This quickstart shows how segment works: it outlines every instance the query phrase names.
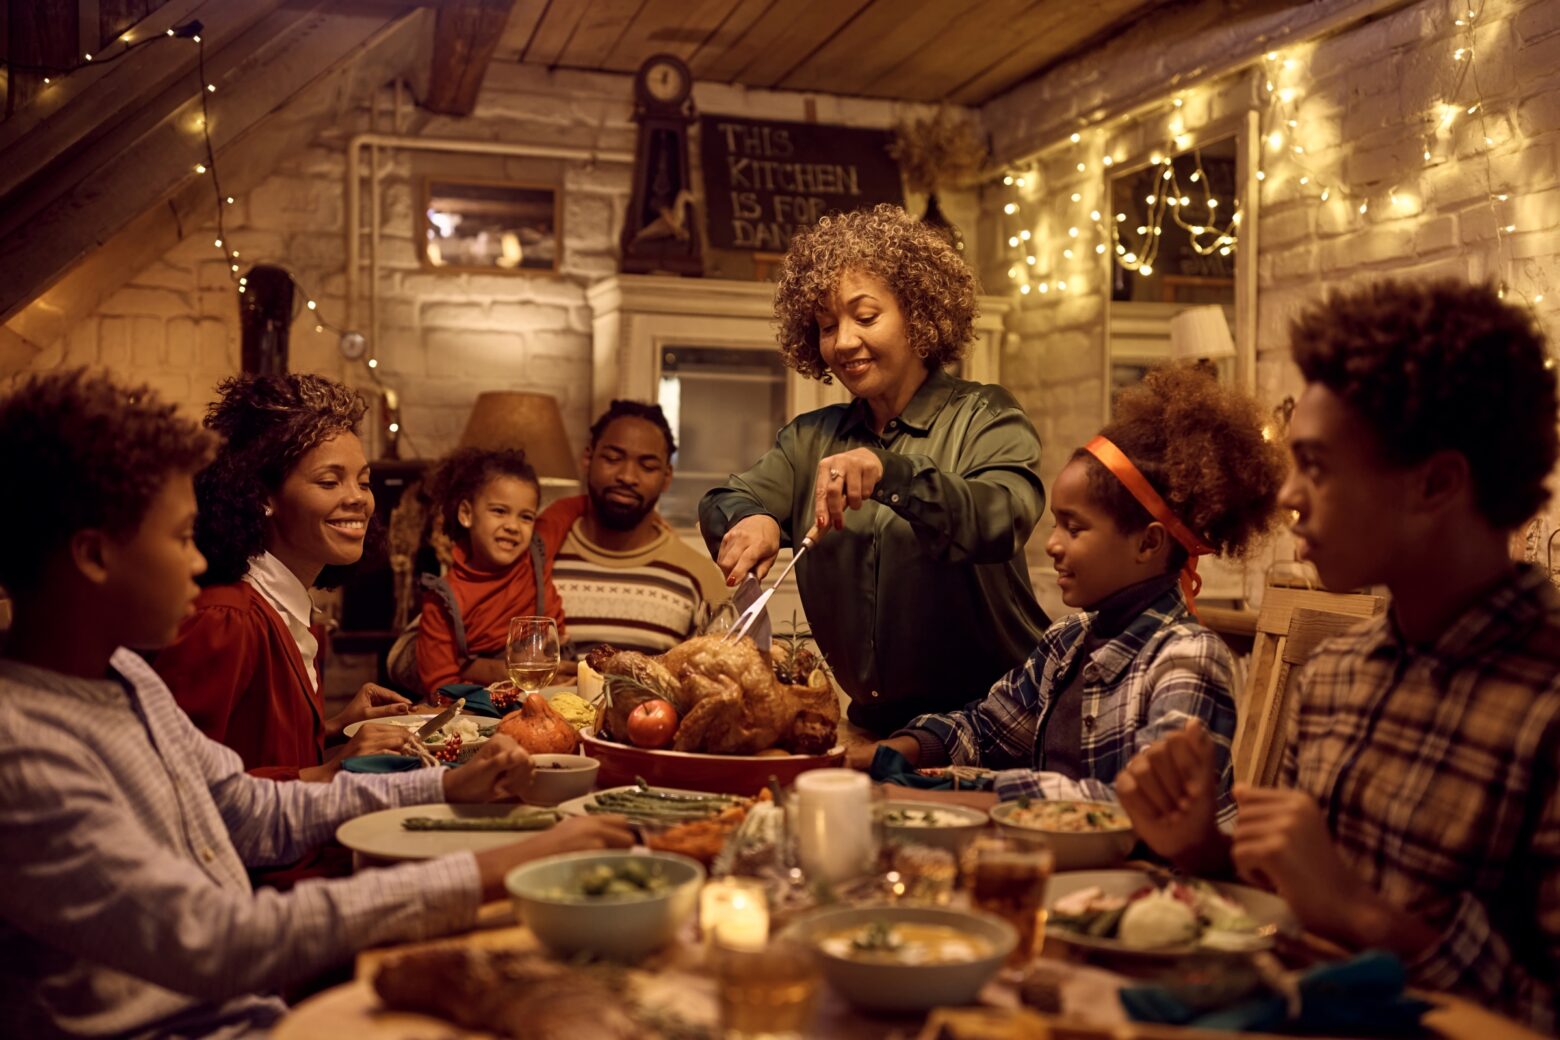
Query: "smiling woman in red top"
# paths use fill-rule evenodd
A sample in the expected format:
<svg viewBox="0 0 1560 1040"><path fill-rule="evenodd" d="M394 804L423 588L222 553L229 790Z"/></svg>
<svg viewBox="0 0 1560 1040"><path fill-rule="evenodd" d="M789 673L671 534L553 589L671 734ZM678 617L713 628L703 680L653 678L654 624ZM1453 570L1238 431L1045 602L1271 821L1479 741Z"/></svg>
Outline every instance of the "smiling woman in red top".
<svg viewBox="0 0 1560 1040"><path fill-rule="evenodd" d="M195 612L182 626L177 640L158 655L155 666L183 709L203 732L237 750L249 772L277 779L331 780L344 758L400 746L409 734L400 727L366 727L328 756L325 744L351 723L410 710L405 698L372 684L365 685L341 714L326 718L315 659L319 645L311 629L309 587L329 583L329 571L360 560L374 507L365 452L354 428L366 410L362 399L348 388L318 376L292 374L279 376L241 376L224 382L204 424L225 439L216 461L196 479L199 509L195 540L209 563Z"/></svg>

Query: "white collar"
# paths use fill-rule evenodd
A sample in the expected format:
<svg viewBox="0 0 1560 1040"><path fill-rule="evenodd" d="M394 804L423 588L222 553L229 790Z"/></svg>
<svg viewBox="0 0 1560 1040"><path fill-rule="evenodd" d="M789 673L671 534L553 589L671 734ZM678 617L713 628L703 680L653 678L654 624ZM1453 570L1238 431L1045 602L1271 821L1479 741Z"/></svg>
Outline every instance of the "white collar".
<svg viewBox="0 0 1560 1040"><path fill-rule="evenodd" d="M310 626L313 605L307 589L296 575L278 558L267 551L251 558L244 579L252 584L275 606L289 615L306 629Z"/></svg>

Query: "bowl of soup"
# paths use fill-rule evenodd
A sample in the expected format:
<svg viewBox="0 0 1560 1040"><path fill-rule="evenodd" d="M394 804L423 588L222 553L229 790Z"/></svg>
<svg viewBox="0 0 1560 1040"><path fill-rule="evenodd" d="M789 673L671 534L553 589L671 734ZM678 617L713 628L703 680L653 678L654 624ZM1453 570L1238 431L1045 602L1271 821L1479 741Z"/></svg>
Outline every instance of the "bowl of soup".
<svg viewBox="0 0 1560 1040"><path fill-rule="evenodd" d="M1130 819L1120 806L1110 802L1034 799L999 803L989 814L1003 832L1015 837L1043 839L1053 852L1056 872L1110 868L1123 863L1136 842Z"/></svg>
<svg viewBox="0 0 1560 1040"><path fill-rule="evenodd" d="M895 1012L922 1012L934 1007L963 1005L973 1002L983 986L993 978L1019 939L1013 927L999 917L978 911L924 906L881 905L820 910L798 919L785 930L786 937L813 951L826 981L848 1002L864 1009Z"/></svg>

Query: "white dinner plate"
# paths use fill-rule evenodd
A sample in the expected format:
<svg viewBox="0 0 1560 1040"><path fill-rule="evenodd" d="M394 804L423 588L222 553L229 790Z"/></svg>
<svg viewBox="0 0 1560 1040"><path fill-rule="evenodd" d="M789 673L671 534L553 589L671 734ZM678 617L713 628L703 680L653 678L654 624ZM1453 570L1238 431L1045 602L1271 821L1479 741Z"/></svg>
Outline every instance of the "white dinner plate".
<svg viewBox="0 0 1560 1040"><path fill-rule="evenodd" d="M1054 925L1047 925L1046 937L1122 963L1164 962L1190 956L1246 956L1255 949L1271 948L1274 933L1296 934L1298 927L1288 905L1277 895L1243 885L1211 881L1210 885L1222 895L1239 905L1263 933L1250 950L1236 952L1190 943L1158 949L1144 949L1127 946L1117 940L1086 935ZM1126 896L1155 883L1148 873L1135 870L1083 870L1058 872L1050 880L1047 895L1048 908L1067 895L1085 888L1097 887L1108 896Z"/></svg>
<svg viewBox="0 0 1560 1040"><path fill-rule="evenodd" d="M349 738L355 735L363 726L371 723L393 725L415 730L436 718L438 713L389 716L377 719L355 722L345 727L342 732L345 737ZM479 726L496 726L500 720L463 712L456 717L476 720Z"/></svg>
<svg viewBox="0 0 1560 1040"><path fill-rule="evenodd" d="M424 860L464 851L478 852L527 840L546 831L409 831L403 828L402 820L415 817L430 817L440 819L505 816L516 811L536 808L511 804L491 805L451 805L444 802L422 805L404 806L363 815L340 825L335 833L337 841L360 855L381 861Z"/></svg>

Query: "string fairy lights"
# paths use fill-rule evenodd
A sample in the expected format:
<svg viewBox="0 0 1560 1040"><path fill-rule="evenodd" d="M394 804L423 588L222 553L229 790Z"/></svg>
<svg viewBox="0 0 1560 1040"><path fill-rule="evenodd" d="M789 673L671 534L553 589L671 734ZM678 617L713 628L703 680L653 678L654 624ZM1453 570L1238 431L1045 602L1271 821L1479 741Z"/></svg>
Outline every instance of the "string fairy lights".
<svg viewBox="0 0 1560 1040"><path fill-rule="evenodd" d="M1187 240L1195 255L1229 257L1237 248L1241 211L1235 206L1228 219L1221 222L1220 205L1204 166L1201 149L1193 149L1189 154L1194 167L1187 178L1190 190L1182 185L1175 157L1154 155L1149 169L1163 171L1153 179L1155 190L1143 198L1148 209L1146 222L1136 228L1136 244L1123 243L1121 230L1126 221L1113 221L1109 227L1117 265L1149 277L1159 254L1166 216L1187 234ZM1189 219L1187 214L1200 206L1202 217ZM1195 203L1189 191L1196 191L1200 197ZM1097 212L1090 215L1098 222Z"/></svg>
<svg viewBox="0 0 1560 1040"><path fill-rule="evenodd" d="M1133 237L1124 212L1116 212L1112 221L1101 210L1102 201L1088 198L1098 186L1072 185L1076 190L1061 187L1071 207L1057 234L1043 236L1058 243L1059 262L1051 257L1049 250L1035 248L1021 201L1008 201L1002 206L1004 216L1012 218L1008 239L1010 248L1025 248L1024 265L1010 265L1008 276L1022 294L1079 291L1087 284L1087 271L1080 257L1111 255L1115 265L1146 277L1152 276L1167 222L1185 232L1196 255L1228 257L1237 249L1241 216L1239 199L1218 199L1198 148L1194 148L1183 117L1184 98L1178 96L1171 100L1166 139L1189 153L1192 167L1183 174L1177 167L1175 157L1156 151L1151 155L1152 189L1142 200L1147 210ZM1041 179L1038 170L1004 174L1003 186L1021 190L1028 181ZM1086 174L1090 163L1075 156L1059 163ZM1108 148L1103 150L1098 163L1103 170L1111 170L1118 161ZM1084 132L1073 132L1068 141L1076 146L1085 144Z"/></svg>
<svg viewBox="0 0 1560 1040"><path fill-rule="evenodd" d="M1184 231L1196 256L1229 256L1239 248L1240 199L1218 199L1209 183L1194 129L1188 127L1188 94L1176 94L1152 112L1077 128L1038 155L1027 168L1005 172L1001 184L1013 191L1003 205L1004 236L1026 261L1009 265L1008 276L1022 294L1065 292L1064 283L1079 285L1080 257L1095 259L1108 253L1114 266L1148 277L1154 272L1167 224ZM1308 68L1302 48L1262 53L1252 64L1263 105L1258 122L1257 168L1251 174L1265 197L1270 192L1294 193L1332 211L1334 222L1357 227L1417 217L1425 208L1424 190L1410 170L1395 184L1389 178L1352 185L1326 161L1336 152L1336 140L1318 142L1314 125L1304 110ZM1493 110L1480 82L1479 27L1484 24L1486 0L1462 0L1453 20L1454 31L1446 51L1448 82L1444 93L1418 118L1424 127L1418 153L1425 167L1476 163L1482 168L1483 198L1493 239L1491 280L1502 297L1513 293L1532 307L1543 302L1548 288L1541 265L1520 258L1513 239L1524 232L1510 186L1499 181L1493 156L1510 136L1505 127L1510 118ZM1151 154L1149 168L1160 173L1141 201L1146 210L1130 222L1125 212L1105 213L1088 197L1105 186L1087 184L1089 169L1110 173L1120 159L1106 144L1106 135L1136 123L1145 128L1159 119L1162 150ZM1080 228L1092 228L1095 237L1079 242ZM1024 212L1031 200L1042 203L1035 214ZM1461 222L1469 228L1472 211L1464 211ZM1033 228L1033 242L1022 234Z"/></svg>
<svg viewBox="0 0 1560 1040"><path fill-rule="evenodd" d="M194 176L209 178L216 203L216 232L212 245L225 259L229 278L241 298L248 294L248 275L241 273L242 252L234 245L225 220L226 209L237 204L237 197L223 190L212 134L211 99L219 92L216 84L207 78L202 22L195 18L159 33L149 33L137 39L132 28L111 42L110 50L83 54L83 61L67 67L29 65L7 61L1 62L7 70L42 73L44 86L51 87L61 78L86 67L102 66L121 59L136 48L173 39L186 40L196 45L199 113L192 126L200 133L205 157L190 167ZM379 362L361 333L333 324L321 310L317 299L287 267L279 264L292 283L295 300L305 301L294 308L293 321L307 309L316 334L331 333L341 339L344 355L361 358L367 377L383 399L396 392L378 377ZM415 453L415 449L397 417L386 427L391 435L405 437ZM264 258L250 258L250 267L266 262Z"/></svg>

